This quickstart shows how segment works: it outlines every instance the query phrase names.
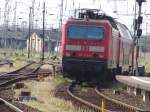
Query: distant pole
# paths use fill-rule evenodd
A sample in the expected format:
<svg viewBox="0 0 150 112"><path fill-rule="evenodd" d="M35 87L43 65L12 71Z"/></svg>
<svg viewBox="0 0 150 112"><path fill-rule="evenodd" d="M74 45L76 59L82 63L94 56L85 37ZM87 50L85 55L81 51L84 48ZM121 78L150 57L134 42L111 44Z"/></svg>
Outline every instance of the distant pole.
<svg viewBox="0 0 150 112"><path fill-rule="evenodd" d="M137 13L136 8L136 0L135 1L135 5L134 9L135 7L134 11L135 9L134 16L133 29L134 33L133 36L133 40L132 53L132 69L131 67L132 71L131 69L132 74L134 74L134 57L135 49L134 51L136 43L135 41L136 39L136 34L137 26L136 22L137 24L136 19L136 11Z"/></svg>
<svg viewBox="0 0 150 112"><path fill-rule="evenodd" d="M143 20L143 17L141 16L142 14L142 3L147 1L145 0L136 0L137 4L138 2L139 8L138 13L137 26L137 30L136 34L137 32L136 37L136 42L135 40L136 44L136 75L138 76L139 75L138 66L138 56L139 52L138 39L141 37L142 33L141 25Z"/></svg>
<svg viewBox="0 0 150 112"><path fill-rule="evenodd" d="M13 26L15 33L17 31L16 26L16 22L17 14L16 16L17 10L17 2L15 2L14 15L13 22Z"/></svg>
<svg viewBox="0 0 150 112"><path fill-rule="evenodd" d="M30 57L30 47L33 47L31 46L30 45L30 40L31 28L31 8L30 6L29 19L29 34L28 47L28 60Z"/></svg>
<svg viewBox="0 0 150 112"><path fill-rule="evenodd" d="M60 17L59 22L59 28L58 33L57 46L56 45L57 49L57 53L58 55L59 45L61 37L62 26L63 12L63 8L64 0L61 0L60 12L60 16L59 19Z"/></svg>
<svg viewBox="0 0 150 112"><path fill-rule="evenodd" d="M9 13L8 8L9 0L5 0L5 5L4 18L4 29L3 34L4 38L3 36L4 40L4 48L6 48L7 44L6 46L7 42L5 41L7 41L6 37L7 39L6 35L8 26L8 15Z"/></svg>
<svg viewBox="0 0 150 112"><path fill-rule="evenodd" d="M146 36L148 33L148 23L146 21Z"/></svg>
<svg viewBox="0 0 150 112"><path fill-rule="evenodd" d="M35 0L32 0L32 23L31 28L34 29L34 12L35 4Z"/></svg>
<svg viewBox="0 0 150 112"><path fill-rule="evenodd" d="M45 28L45 1L43 4L43 43L42 56L42 61L44 61L44 44L45 46L44 42L45 30L44 32Z"/></svg>
<svg viewBox="0 0 150 112"><path fill-rule="evenodd" d="M0 9L0 25L1 23L1 7Z"/></svg>

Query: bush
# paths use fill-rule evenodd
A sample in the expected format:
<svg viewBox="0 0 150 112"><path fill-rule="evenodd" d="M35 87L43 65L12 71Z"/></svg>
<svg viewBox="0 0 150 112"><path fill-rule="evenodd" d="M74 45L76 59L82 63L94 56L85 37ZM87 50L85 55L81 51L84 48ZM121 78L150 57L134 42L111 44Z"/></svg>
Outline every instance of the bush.
<svg viewBox="0 0 150 112"><path fill-rule="evenodd" d="M7 53L5 52L3 54L5 57Z"/></svg>
<svg viewBox="0 0 150 112"><path fill-rule="evenodd" d="M19 56L18 53L15 52L15 56L18 57Z"/></svg>

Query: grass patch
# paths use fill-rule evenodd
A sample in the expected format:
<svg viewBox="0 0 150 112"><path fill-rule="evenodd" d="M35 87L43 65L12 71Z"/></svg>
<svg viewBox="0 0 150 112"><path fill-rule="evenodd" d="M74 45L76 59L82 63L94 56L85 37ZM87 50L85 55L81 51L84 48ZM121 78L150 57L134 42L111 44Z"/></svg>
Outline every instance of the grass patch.
<svg viewBox="0 0 150 112"><path fill-rule="evenodd" d="M26 84L27 89L31 91L32 96L35 96L37 99L37 101L22 102L25 104L31 107L38 109L39 111L46 112L91 112L90 110L76 109L71 102L67 101L65 101L62 99L57 98L53 93L53 92L57 86L65 82L65 83L68 81L61 76L57 76L55 77L49 77L44 79L46 80L42 81L38 82L39 81L34 81L28 80L30 81L25 81L25 86Z"/></svg>
<svg viewBox="0 0 150 112"><path fill-rule="evenodd" d="M112 89L117 90L121 90L119 91L126 90L127 86L121 83L112 83Z"/></svg>
<svg viewBox="0 0 150 112"><path fill-rule="evenodd" d="M26 49L21 50L11 49L0 49L0 59L4 59L17 60L28 60L28 53ZM41 53L42 52L31 52L30 57L31 59L37 61L35 60L40 60L42 56ZM46 52L44 54L45 58L53 57L54 59L54 61L57 56Z"/></svg>
<svg viewBox="0 0 150 112"><path fill-rule="evenodd" d="M11 66L9 64L1 66L0 68L0 72L10 72L18 69L22 67L28 63L25 61L15 60L13 63L13 67L9 67Z"/></svg>
<svg viewBox="0 0 150 112"><path fill-rule="evenodd" d="M58 83L61 84L70 82L70 81L62 76L54 76L56 77L52 77L51 80L53 80L53 81Z"/></svg>

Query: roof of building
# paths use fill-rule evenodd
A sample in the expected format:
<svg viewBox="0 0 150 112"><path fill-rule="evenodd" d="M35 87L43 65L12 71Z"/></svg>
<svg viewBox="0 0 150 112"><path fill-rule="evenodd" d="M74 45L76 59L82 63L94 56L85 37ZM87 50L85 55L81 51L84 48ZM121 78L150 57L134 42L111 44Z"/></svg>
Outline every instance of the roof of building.
<svg viewBox="0 0 150 112"><path fill-rule="evenodd" d="M25 40L29 37L29 33L28 30L23 31L19 30L20 31L14 31L9 29L4 31L3 29L0 29L0 38L11 38L19 40ZM50 40L54 40L54 42L57 38L58 34L58 30L56 29L53 29L49 30L45 30L45 37L47 40L50 36ZM35 30L31 30L31 33L35 32L38 36L42 38L43 33L42 29L33 29Z"/></svg>

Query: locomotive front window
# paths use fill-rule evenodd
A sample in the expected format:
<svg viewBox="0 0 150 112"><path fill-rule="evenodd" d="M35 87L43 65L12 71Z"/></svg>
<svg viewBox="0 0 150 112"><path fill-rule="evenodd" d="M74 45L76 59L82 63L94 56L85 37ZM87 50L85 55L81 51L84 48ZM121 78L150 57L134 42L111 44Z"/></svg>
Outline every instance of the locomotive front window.
<svg viewBox="0 0 150 112"><path fill-rule="evenodd" d="M67 33L69 34L67 34L69 38L74 39L93 39L100 40L104 38L104 28L103 27L89 26L82 26L74 25L70 25L68 28L68 32Z"/></svg>

